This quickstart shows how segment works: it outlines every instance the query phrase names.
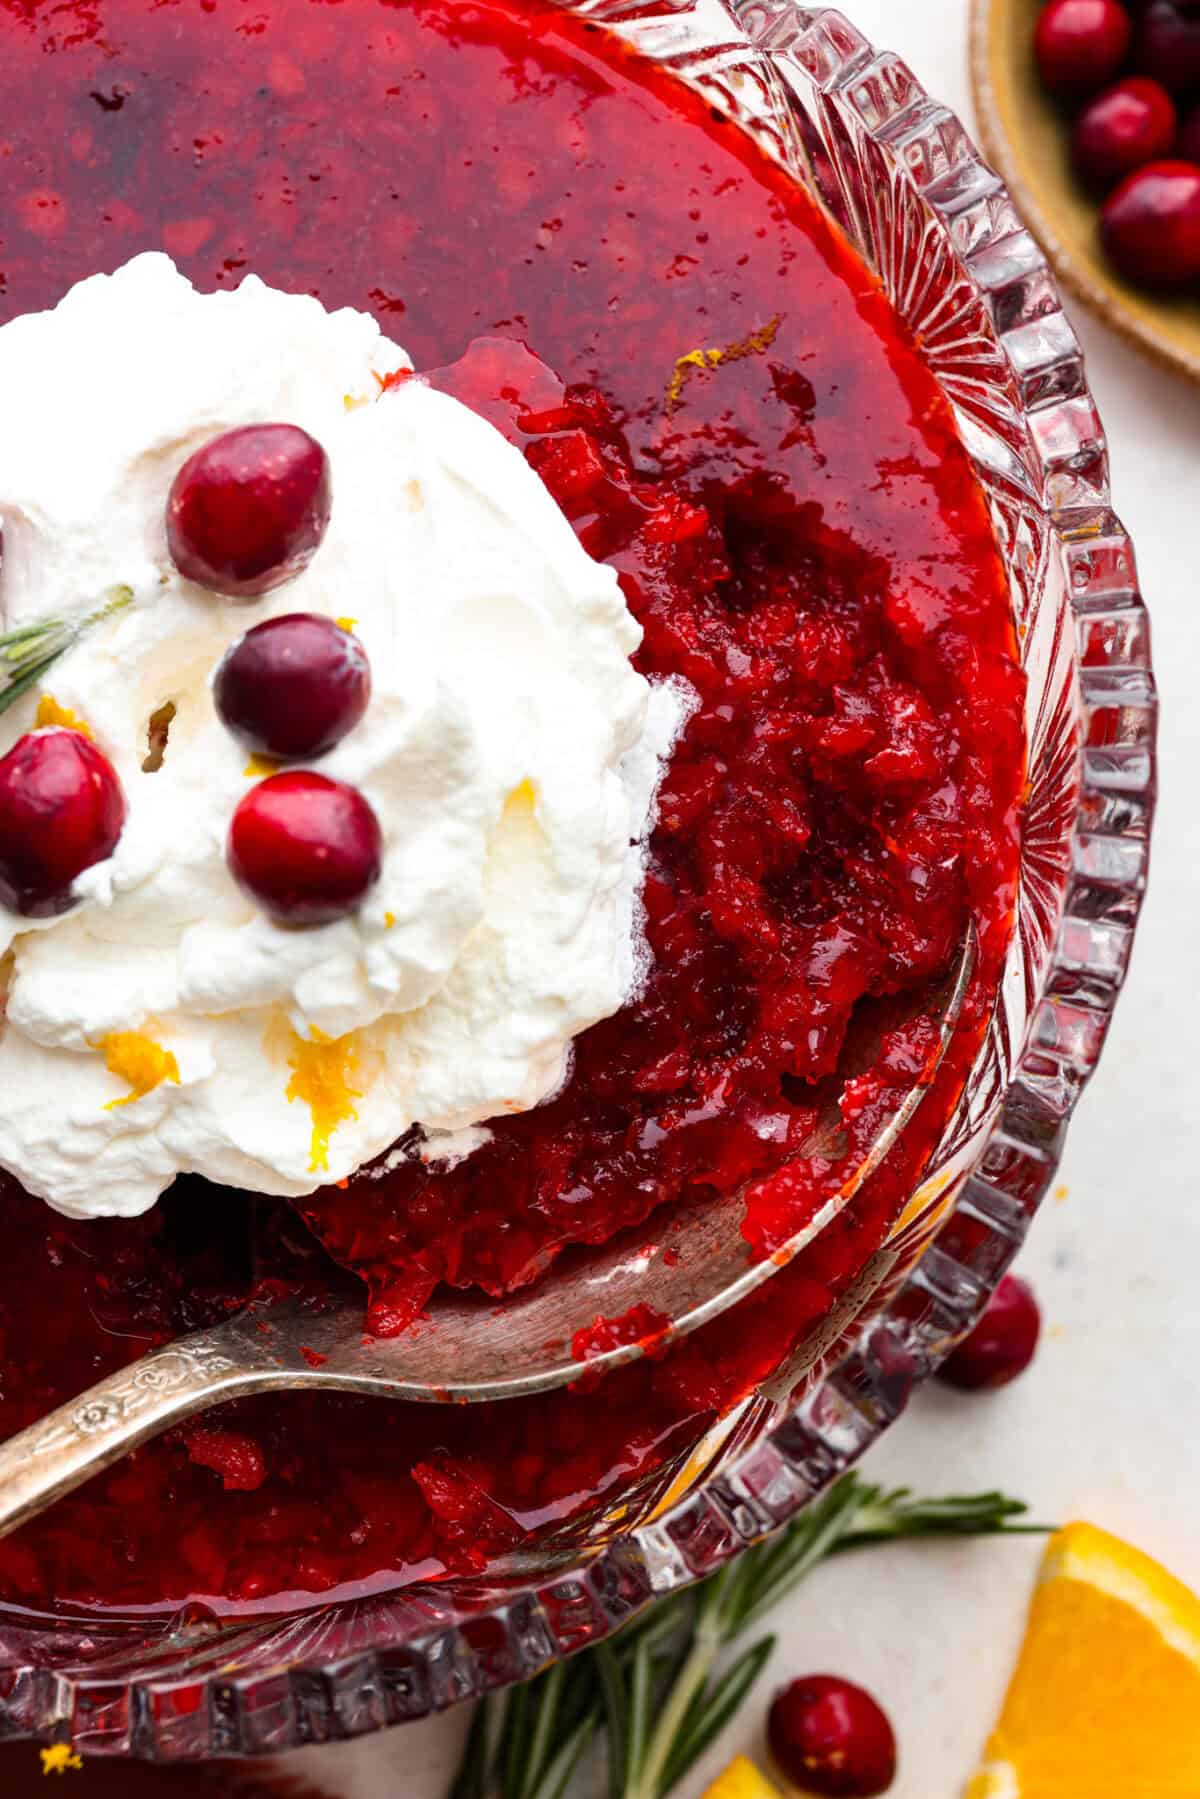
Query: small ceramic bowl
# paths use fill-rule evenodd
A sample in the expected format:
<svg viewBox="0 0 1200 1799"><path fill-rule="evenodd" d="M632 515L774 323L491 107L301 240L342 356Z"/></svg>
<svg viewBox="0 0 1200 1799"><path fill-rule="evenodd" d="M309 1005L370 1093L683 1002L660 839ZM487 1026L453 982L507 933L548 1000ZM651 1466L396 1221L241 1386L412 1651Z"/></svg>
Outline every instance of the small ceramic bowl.
<svg viewBox="0 0 1200 1799"><path fill-rule="evenodd" d="M1200 384L1200 288L1175 295L1140 289L1119 276L1104 256L1099 233L1100 196L1082 186L1072 170L1069 151L1070 116L1042 87L1033 58L1033 33L1043 0L973 0L971 57L973 90L982 144L1063 285L1120 334L1161 363Z"/></svg>

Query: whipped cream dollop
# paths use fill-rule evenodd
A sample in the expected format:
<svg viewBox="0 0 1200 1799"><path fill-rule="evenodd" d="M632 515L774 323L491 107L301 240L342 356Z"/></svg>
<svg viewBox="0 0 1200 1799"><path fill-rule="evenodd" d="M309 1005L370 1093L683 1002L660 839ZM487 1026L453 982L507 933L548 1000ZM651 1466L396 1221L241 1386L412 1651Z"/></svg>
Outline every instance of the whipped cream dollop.
<svg viewBox="0 0 1200 1799"><path fill-rule="evenodd" d="M55 309L0 328L1 609L5 627L93 603L118 582L136 590L136 603L93 627L0 722L0 754L38 723L81 721L117 768L129 807L116 853L76 881L74 909L47 921L0 913L4 1021L0 1038L0 1164L61 1211L77 1216L140 1213L183 1170L272 1194L299 1195L346 1176L421 1124L427 1155L469 1153L490 1118L535 1106L566 1078L572 1037L622 1004L638 979L641 853L658 773L681 718L681 697L638 676L629 660L641 637L611 570L591 559L522 455L470 409L415 380L381 388L409 359L367 316L245 280L236 291L201 295L158 253L75 286ZM292 610L325 614L352 627L370 655L374 691L365 718L318 766L363 791L380 818L386 850L382 876L357 914L313 930L281 929L238 889L225 863L225 838L235 805L263 772L218 721L209 683L223 653L253 622ZM164 516L170 481L190 453L221 430L258 420L298 423L326 447L334 497L328 534L304 574L259 602L234 602L188 583L167 557ZM162 764L149 754L150 720L173 706Z"/></svg>

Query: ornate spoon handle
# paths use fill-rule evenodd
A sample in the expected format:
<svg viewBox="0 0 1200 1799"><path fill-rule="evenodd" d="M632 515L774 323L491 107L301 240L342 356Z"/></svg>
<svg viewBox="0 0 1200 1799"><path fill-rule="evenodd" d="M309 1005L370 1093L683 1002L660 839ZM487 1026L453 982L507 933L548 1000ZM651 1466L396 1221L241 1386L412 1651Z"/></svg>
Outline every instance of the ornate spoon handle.
<svg viewBox="0 0 1200 1799"><path fill-rule="evenodd" d="M182 1338L113 1374L0 1445L0 1536L5 1535L101 1470L175 1422L233 1396L279 1384L281 1372L254 1358L240 1316L215 1328ZM285 1377L295 1384L295 1373Z"/></svg>

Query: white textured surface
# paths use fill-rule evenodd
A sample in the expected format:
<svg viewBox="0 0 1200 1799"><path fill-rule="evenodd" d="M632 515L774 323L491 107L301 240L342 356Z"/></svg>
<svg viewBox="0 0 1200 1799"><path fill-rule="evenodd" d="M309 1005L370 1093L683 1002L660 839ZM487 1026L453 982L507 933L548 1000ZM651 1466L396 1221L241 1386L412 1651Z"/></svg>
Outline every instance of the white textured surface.
<svg viewBox="0 0 1200 1799"><path fill-rule="evenodd" d="M493 1115L530 1108L561 1084L574 1036L621 1006L637 976L640 836L683 701L670 685L652 691L628 660L642 638L611 569L591 559L522 454L465 405L416 381L381 394L379 380L410 363L367 316L246 280L236 291L201 295L158 253L76 285L54 311L18 318L0 331L0 379L10 428L0 437L0 509L6 549L0 603L10 623L92 602L118 582L146 597L88 632L46 675L45 690L85 721L119 772L130 810L113 858L80 877L75 910L37 926L0 912L0 952L15 934L15 962L0 1050L0 1162L58 1208L77 1216L145 1211L179 1170L271 1193L304 1194L378 1156L417 1122L454 1138ZM246 749L220 723L207 683L222 654L251 624L297 610L350 619L371 660L373 688L366 716L318 765L366 794L384 831L383 873L357 913L313 930L282 929L236 887L223 852L230 817L248 789ZM198 445L233 425L274 419L303 425L328 451L334 497L329 529L307 570L258 603L233 602L182 579L167 556L164 504L176 470ZM316 1034L349 1041L353 1103L319 1160L309 1108L289 1093L297 1048ZM108 1033L145 1031L177 1058L178 1076L133 1101L98 1051ZM161 770L145 771L147 719L168 700L176 709ZM37 687L2 719L0 751L35 722Z"/></svg>
<svg viewBox="0 0 1200 1799"><path fill-rule="evenodd" d="M1004 1485L1052 1521L1082 1515L1130 1537L1200 1588L1200 1303L1200 1223L1195 1166L1200 1143L1200 599L1196 472L1200 465L1200 392L1160 373L1074 309L1110 442L1116 505L1133 535L1153 619L1163 710L1163 784L1151 889L1131 974L1099 1072L1075 1119L1057 1196L1047 1201L1020 1262L1043 1302L1047 1328L1039 1359L1023 1381L997 1396L973 1399L939 1389L923 1394L863 1465L869 1477L938 1492ZM803 1672L838 1670L869 1684L889 1706L901 1744L902 1767L890 1799L956 1799L1001 1697L1019 1637L1038 1546L1035 1539L866 1551L820 1569L772 1621L781 1641L761 1687L679 1795L692 1799L733 1752L760 1749L764 1702L772 1686ZM307 1754L295 1763L348 1799L387 1799L401 1771L404 1799L442 1799L462 1722L454 1716L393 1734L390 1740ZM930 91L969 117L965 0L847 0L846 9L873 41L901 52Z"/></svg>

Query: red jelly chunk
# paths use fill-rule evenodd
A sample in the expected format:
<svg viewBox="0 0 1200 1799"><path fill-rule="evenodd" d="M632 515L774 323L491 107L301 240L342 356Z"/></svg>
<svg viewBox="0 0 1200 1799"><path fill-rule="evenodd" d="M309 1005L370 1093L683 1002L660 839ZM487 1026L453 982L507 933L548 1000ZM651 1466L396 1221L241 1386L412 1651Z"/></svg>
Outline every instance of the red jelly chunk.
<svg viewBox="0 0 1200 1799"><path fill-rule="evenodd" d="M184 1434L189 1459L199 1467L211 1469L219 1475L226 1490L253 1491L263 1484L266 1474L261 1448L254 1439L233 1431L207 1428L194 1428Z"/></svg>
<svg viewBox="0 0 1200 1799"><path fill-rule="evenodd" d="M486 1146L451 1169L421 1161L419 1131L376 1168L298 1203L311 1234L284 1205L182 1179L146 1219L72 1223L0 1180L0 1328L8 1337L0 1432L9 1433L126 1359L241 1304L252 1286L369 1282L373 1330L399 1329L443 1282L503 1297L569 1246L601 1241L676 1201L746 1190L748 1237L768 1254L819 1202L821 1172L797 1154L847 1032L867 1009L939 977L972 920L981 945L967 1023L982 1026L1011 929L1023 761L1022 684L990 518L943 396L871 276L810 201L709 105L590 25L542 6L262 0L250 28L241 9L153 9L125 0L27 8L0 9L0 89L6 132L3 308L10 314L55 303L72 280L162 245L203 288L230 287L245 274L373 312L425 372L517 443L592 554L614 566L644 634L637 665L651 678L687 681L696 702L661 786L643 894L651 970L638 997L578 1040L572 1079L546 1106L494 1122ZM191 1595L233 1611L480 1570L531 1540L664 1490L715 1418L823 1324L901 1210L970 1064L969 1028L936 1079L914 1130L829 1229L731 1316L591 1386L491 1407L410 1407L382 1431L377 1402L301 1393L240 1402L154 1442L0 1544L0 1596L34 1606L170 1608ZM925 1064L927 1032L894 1029L846 1098L847 1139L864 1141ZM640 1308L585 1332L582 1350L655 1338L659 1321Z"/></svg>

